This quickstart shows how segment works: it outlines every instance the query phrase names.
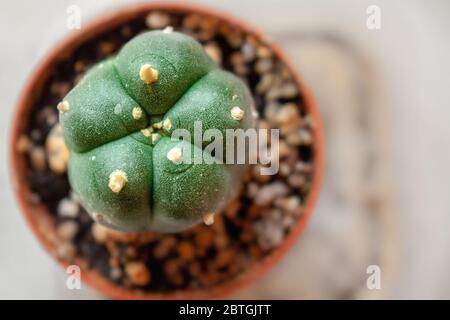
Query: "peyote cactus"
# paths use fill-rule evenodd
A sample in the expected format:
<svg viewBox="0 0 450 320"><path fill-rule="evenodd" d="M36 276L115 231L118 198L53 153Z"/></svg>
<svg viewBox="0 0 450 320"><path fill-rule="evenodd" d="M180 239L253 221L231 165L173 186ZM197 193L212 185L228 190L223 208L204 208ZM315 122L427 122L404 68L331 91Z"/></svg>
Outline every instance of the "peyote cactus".
<svg viewBox="0 0 450 320"><path fill-rule="evenodd" d="M151 230L162 232L176 232L187 228L203 219L207 224L212 223L213 214L221 209L233 196L239 185L245 165L210 163L214 156L202 150L205 146L190 145L185 141L171 139L172 131L179 128L187 129L194 137L194 121L202 121L202 131L215 128L223 132L227 129L245 129L252 126L252 99L244 83L233 75L220 69L207 55L200 44L189 36L169 30L147 32L136 37L127 43L115 57L104 61L93 67L79 84L75 86L58 106L65 140L70 151L69 176L71 185L94 220L109 227L125 231L136 231ZM203 153L203 163L179 163L184 150Z"/></svg>

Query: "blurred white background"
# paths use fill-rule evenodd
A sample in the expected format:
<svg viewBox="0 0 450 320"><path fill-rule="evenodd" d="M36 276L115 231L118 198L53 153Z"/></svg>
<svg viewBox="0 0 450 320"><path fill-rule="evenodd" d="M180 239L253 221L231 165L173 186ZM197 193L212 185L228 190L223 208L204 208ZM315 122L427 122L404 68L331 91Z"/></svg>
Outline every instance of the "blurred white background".
<svg viewBox="0 0 450 320"><path fill-rule="evenodd" d="M449 1L314 0L246 0L238 1L216 0L212 1L192 1L210 6L241 18L269 35L285 49L316 95L326 128L326 178L318 206L305 234L285 260L260 282L236 294L235 298L329 298L350 297L373 298L450 298L450 198L449 194L450 168L450 105L450 45L448 38L450 27L450 5ZM82 23L103 12L132 1L52 0L30 1L16 0L2 3L0 13L0 38L2 42L0 53L0 97L2 114L0 118L0 175L3 179L0 188L0 298L94 298L100 296L85 287L80 291L65 290L65 274L38 244L23 220L11 188L7 162L10 124L19 92L33 68L46 51L70 31L66 29L66 8L73 3L81 7ZM379 264L382 272L382 290L376 292L365 289L366 267L371 264ZM381 8L381 30L368 30L366 26L366 8L373 4Z"/></svg>

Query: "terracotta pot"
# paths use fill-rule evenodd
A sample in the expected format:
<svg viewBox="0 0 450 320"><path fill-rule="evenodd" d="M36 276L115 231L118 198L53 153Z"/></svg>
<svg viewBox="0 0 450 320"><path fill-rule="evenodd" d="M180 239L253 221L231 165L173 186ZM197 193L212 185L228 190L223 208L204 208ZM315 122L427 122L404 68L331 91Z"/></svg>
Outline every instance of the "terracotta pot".
<svg viewBox="0 0 450 320"><path fill-rule="evenodd" d="M253 28L236 19L203 7L183 4L165 3L147 3L145 4L131 5L100 17L94 21L86 25L81 30L71 34L57 44L43 59L28 78L17 104L12 126L10 145L10 167L13 185L19 204L30 227L45 249L56 258L56 249L53 243L55 232L50 214L44 206L31 205L27 199L31 193L30 185L26 175L28 166L25 156L17 151L18 140L21 133L25 132L28 122L26 117L33 105L34 100L41 91L52 67L55 63L83 42L136 16L151 10L158 10L171 12L196 13L203 15L208 15L238 26L245 32L264 42L271 47L276 57L287 65L290 69L304 98L305 107L313 119L314 123L313 133L314 137L314 167L312 187L305 206L305 212L295 226L282 245L276 249L258 265L250 268L233 280L206 291L179 291L161 294L155 293L142 293L123 289L110 282L95 271L83 269L84 262L79 259L74 262L82 266L82 280L89 285L108 297L124 299L185 299L218 298L223 297L238 289L250 284L261 277L278 263L298 239L311 215L318 195L323 174L323 133L319 114L314 99L302 79L298 76L281 50L261 34ZM67 263L60 262L66 269Z"/></svg>

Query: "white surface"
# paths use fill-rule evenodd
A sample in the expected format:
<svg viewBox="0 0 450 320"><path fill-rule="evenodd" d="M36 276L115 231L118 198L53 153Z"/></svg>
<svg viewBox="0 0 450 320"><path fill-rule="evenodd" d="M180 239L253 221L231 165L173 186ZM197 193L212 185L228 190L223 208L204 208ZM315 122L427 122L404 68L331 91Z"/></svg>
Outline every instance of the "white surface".
<svg viewBox="0 0 450 320"><path fill-rule="evenodd" d="M449 253L450 199L448 195L450 175L450 143L449 109L450 45L448 41L450 4L445 1L323 1L256 1L231 1L221 0L208 3L246 20L276 38L282 39L286 31L313 32L325 30L338 34L353 44L376 62L375 66L386 97L387 127L392 134L390 149L393 181L396 187L393 195L399 211L395 213L401 227L399 234L402 244L399 274L390 297L419 298L450 298ZM26 1L16 0L1 4L0 16L2 47L0 54L0 98L2 114L0 118L0 174L4 182L0 188L0 298L43 298L94 297L90 292L70 292L66 290L64 274L38 245L23 221L11 190L6 159L10 121L18 93L30 71L45 51L67 32L65 28L66 8L69 4L79 4L85 20L114 4L131 2L129 1L64 1L58 0ZM367 5L376 3L382 9L382 30L369 32L365 26ZM296 263L294 251L264 282L274 283L282 270L292 270ZM323 194L311 226L328 214ZM303 249L301 241L296 247L296 252ZM279 293L284 288L274 287ZM194 1L204 3L209 1Z"/></svg>

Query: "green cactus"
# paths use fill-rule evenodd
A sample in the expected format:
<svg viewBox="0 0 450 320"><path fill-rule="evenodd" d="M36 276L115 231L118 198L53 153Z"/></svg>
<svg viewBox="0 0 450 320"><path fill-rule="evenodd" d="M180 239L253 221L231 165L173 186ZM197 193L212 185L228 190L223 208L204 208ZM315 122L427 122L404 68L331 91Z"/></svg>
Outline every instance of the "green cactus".
<svg viewBox="0 0 450 320"><path fill-rule="evenodd" d="M223 208L238 188L245 166L233 164L179 163L179 159L185 150L203 153L204 160L213 158L199 146L191 145L185 141L171 139L172 130L183 128L194 134L194 121L201 121L203 133L206 129L215 128L223 132L227 129L249 128L253 125L250 93L242 81L231 74L220 69L207 55L200 44L190 37L176 32L152 31L140 35L128 42L115 57L104 61L93 67L78 85L73 88L58 106L66 143L70 151L69 178L71 185L94 220L112 228L125 231L136 231L151 230L162 232L175 232L183 230L204 219L205 223L210 223L214 213Z"/></svg>

